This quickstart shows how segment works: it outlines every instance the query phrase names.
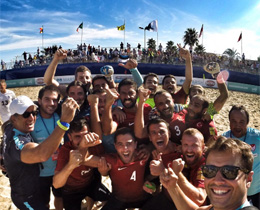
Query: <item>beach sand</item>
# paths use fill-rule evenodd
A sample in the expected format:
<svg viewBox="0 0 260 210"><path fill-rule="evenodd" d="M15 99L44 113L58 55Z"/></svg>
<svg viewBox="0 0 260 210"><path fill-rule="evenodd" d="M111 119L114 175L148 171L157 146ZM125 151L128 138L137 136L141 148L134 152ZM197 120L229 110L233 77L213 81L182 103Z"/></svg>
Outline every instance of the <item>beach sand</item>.
<svg viewBox="0 0 260 210"><path fill-rule="evenodd" d="M249 127L254 127L252 128L260 129L260 96L255 94L251 94L233 91L229 91L230 96L228 100L220 112L220 113L214 116L214 120L219 134L221 134L225 131L229 130L228 112L233 105L244 105L249 112L250 118ZM0 171L0 210L15 210L16 208L12 203L10 197L10 192L9 181ZM24 87L20 88L9 88L15 92L16 96L21 95L25 95L29 96L33 100L37 100L38 92L41 87ZM219 93L217 89L206 89L207 96L210 101L214 101L217 97Z"/></svg>

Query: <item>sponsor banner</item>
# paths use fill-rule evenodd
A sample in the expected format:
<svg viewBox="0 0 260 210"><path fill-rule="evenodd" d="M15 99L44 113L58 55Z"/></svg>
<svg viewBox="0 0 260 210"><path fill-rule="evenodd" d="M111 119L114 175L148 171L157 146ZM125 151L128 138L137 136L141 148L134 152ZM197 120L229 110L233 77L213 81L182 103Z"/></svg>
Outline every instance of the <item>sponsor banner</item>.
<svg viewBox="0 0 260 210"><path fill-rule="evenodd" d="M228 87L229 90L233 90L237 91L242 92L252 93L260 95L260 86L256 86L247 84L243 84L239 83L229 82L227 87Z"/></svg>
<svg viewBox="0 0 260 210"><path fill-rule="evenodd" d="M37 78L20 79L14 80L8 80L6 81L8 89L9 88L20 87L31 86L44 85L43 78L44 77L41 77ZM247 84L236 83L232 82L226 82L228 89L228 90L232 90L241 92L252 93L260 95L260 86L256 86ZM193 78L192 85L200 85L207 88L217 88L217 84L216 80L208 79L197 78ZM74 81L74 75L70 75L66 76L58 76L54 78L61 84L68 84L73 81ZM132 79L133 78L131 74L114 74L113 77L115 82L118 83L124 78L128 78ZM176 76L177 83L178 85L182 85L185 80L185 77L178 77ZM160 85L164 76L162 75L158 75L159 79L159 83ZM94 74L91 76L93 77L96 75Z"/></svg>
<svg viewBox="0 0 260 210"><path fill-rule="evenodd" d="M8 80L6 81L8 89L9 88L21 87L30 86L34 86L36 85L35 80L35 78L28 78L26 79L22 79L12 80Z"/></svg>

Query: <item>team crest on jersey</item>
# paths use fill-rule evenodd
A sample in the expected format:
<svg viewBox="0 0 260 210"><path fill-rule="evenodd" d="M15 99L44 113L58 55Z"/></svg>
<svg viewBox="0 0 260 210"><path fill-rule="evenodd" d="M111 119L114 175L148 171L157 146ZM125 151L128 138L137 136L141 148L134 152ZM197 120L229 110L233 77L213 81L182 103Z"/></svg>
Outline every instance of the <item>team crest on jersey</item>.
<svg viewBox="0 0 260 210"><path fill-rule="evenodd" d="M254 152L256 148L256 145L254 144L250 144L251 148L251 151Z"/></svg>
<svg viewBox="0 0 260 210"><path fill-rule="evenodd" d="M203 126L202 122L198 122L196 125L197 128L201 128Z"/></svg>
<svg viewBox="0 0 260 210"><path fill-rule="evenodd" d="M145 160L141 160L140 163L141 166L145 165Z"/></svg>
<svg viewBox="0 0 260 210"><path fill-rule="evenodd" d="M181 117L183 116L177 116L177 120L182 121L183 123L184 119Z"/></svg>

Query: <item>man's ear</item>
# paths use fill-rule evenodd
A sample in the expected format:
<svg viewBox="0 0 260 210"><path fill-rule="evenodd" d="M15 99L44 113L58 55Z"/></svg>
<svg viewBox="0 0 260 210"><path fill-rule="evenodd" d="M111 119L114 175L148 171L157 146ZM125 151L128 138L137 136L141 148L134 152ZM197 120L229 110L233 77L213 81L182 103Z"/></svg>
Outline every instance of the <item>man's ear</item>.
<svg viewBox="0 0 260 210"><path fill-rule="evenodd" d="M15 124L14 123L16 122L16 118L13 114L10 119L11 123Z"/></svg>
<svg viewBox="0 0 260 210"><path fill-rule="evenodd" d="M68 133L68 137L70 141L72 141L72 137L70 133Z"/></svg>
<svg viewBox="0 0 260 210"><path fill-rule="evenodd" d="M253 180L253 176L254 172L252 171L247 175L247 179L246 182L247 180L246 187L249 188L250 188L251 184Z"/></svg>

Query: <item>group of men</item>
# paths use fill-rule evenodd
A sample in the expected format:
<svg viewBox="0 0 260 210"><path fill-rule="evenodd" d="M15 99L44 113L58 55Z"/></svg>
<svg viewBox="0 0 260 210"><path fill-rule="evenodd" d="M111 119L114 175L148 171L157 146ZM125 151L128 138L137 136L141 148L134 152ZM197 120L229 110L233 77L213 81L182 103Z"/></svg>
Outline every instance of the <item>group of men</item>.
<svg viewBox="0 0 260 210"><path fill-rule="evenodd" d="M151 210L164 209L209 209L213 207L216 210L254 209L252 203L259 208L260 183L259 178L260 131L248 127L249 115L244 106L233 106L229 114L230 126L231 130L218 137L212 116L220 111L228 97L228 91L224 80L217 80L220 94L214 102L210 102L206 99L204 89L199 85L192 86L192 61L189 51L179 46L180 57L185 58L185 80L180 90L177 91L177 83L174 75L166 75L162 82L162 90L159 90L159 80L157 74L151 73L142 78L137 68L137 62L132 59L120 65L131 72L133 79L123 79L117 87L113 80L113 67L105 66L100 69L102 74L92 78L90 70L84 66L77 67L75 74L75 80L67 86L60 85L54 78L59 61L67 56L67 51L59 48L44 75L45 86L39 91L38 100L35 104L27 96L9 97L8 103L3 104L10 114L4 126L3 152L5 169L10 180L12 201L20 209L49 209L51 187L54 195L55 209L81 209L81 201L86 198L89 210L95 201L105 201L101 210L135 208ZM110 176L112 188L111 192L102 184L101 176ZM1 95L6 93L6 85L1 85Z"/></svg>

